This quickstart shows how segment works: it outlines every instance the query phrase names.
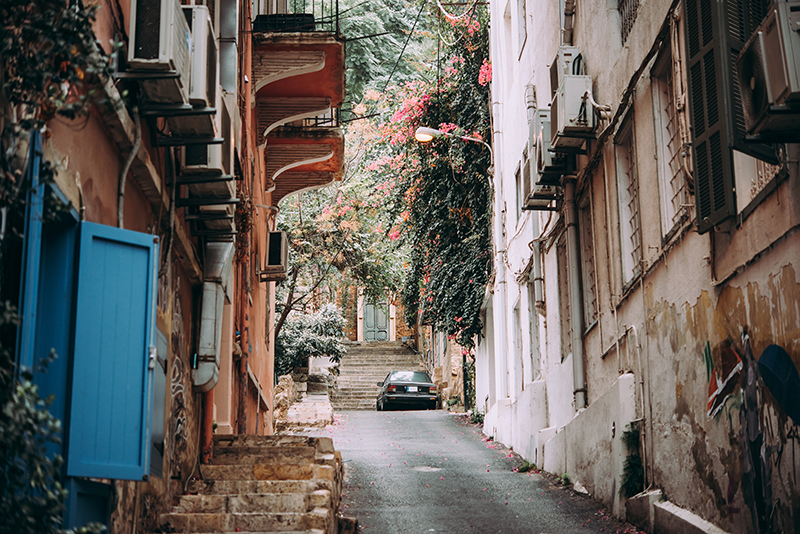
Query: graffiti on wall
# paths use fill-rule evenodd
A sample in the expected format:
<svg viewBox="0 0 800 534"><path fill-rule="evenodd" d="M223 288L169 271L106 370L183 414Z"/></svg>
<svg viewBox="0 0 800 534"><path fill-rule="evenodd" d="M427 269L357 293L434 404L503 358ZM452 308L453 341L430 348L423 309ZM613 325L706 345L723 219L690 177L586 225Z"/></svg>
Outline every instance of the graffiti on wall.
<svg viewBox="0 0 800 534"><path fill-rule="evenodd" d="M739 441L742 453L742 468L741 481L730 478L727 493L727 510L729 514L738 514L741 510L735 506L736 483L741 482L742 494L750 513L753 533L773 532L781 527L773 524L775 507L779 505L773 494L773 475L777 474L779 482L783 483L781 469L783 452L791 441L800 443L800 434L796 423L800 418L800 400L795 392L800 391L800 376L786 351L777 345L771 345L765 349L758 360L753 355L750 338L746 331L742 336L741 351L737 351L730 343L724 345L713 358L710 343L706 343L702 354L708 381L707 416L717 421L726 413L731 436ZM767 409L764 401L767 390L776 402ZM781 420L786 421L789 432L783 432L778 429ZM734 431L734 415L738 411L739 432Z"/></svg>
<svg viewBox="0 0 800 534"><path fill-rule="evenodd" d="M171 351L173 355L170 378L170 388L172 400L172 405L170 417L170 438L173 478L181 476L179 457L186 449L187 445L186 412L183 363L187 345L185 338L182 304L180 298L173 298L173 310L171 326ZM173 291L173 295L179 295L180 277L176 277Z"/></svg>

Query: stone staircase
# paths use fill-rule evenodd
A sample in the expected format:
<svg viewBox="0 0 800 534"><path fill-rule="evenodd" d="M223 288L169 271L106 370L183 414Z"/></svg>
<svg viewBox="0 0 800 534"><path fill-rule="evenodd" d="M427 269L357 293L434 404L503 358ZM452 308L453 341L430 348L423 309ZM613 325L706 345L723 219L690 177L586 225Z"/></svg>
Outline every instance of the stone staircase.
<svg viewBox="0 0 800 534"><path fill-rule="evenodd" d="M347 344L348 353L342 358L340 365L340 374L337 379L337 388L331 393L331 401L335 411L352 410L374 410L378 391L377 382L382 381L391 370L424 370L420 357L400 342L361 342Z"/></svg>
<svg viewBox="0 0 800 534"><path fill-rule="evenodd" d="M239 532L315 534L336 534L339 530L337 514L342 484L342 465L340 452L334 450L332 439L328 437L225 435L214 437L214 464L202 466L203 479L190 481L189 494L182 496L178 505L170 513L159 516L160 532L201 533L230 533Z"/></svg>

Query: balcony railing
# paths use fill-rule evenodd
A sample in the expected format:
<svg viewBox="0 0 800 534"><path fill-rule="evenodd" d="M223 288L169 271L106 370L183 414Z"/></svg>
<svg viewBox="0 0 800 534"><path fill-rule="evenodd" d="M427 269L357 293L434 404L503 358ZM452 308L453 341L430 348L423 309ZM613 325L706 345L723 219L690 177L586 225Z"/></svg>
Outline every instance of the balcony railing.
<svg viewBox="0 0 800 534"><path fill-rule="evenodd" d="M330 112L310 118L303 119L303 127L340 127L340 109L334 107Z"/></svg>
<svg viewBox="0 0 800 534"><path fill-rule="evenodd" d="M339 34L339 0L263 0L260 6L261 14L257 15L253 23L253 31L262 33L275 32L327 32Z"/></svg>

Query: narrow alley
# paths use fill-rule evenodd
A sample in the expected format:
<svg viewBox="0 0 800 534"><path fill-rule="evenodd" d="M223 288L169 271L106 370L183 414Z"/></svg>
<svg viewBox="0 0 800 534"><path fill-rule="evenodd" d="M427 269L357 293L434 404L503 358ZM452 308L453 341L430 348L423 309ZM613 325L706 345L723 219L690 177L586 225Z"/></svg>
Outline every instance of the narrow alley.
<svg viewBox="0 0 800 534"><path fill-rule="evenodd" d="M558 480L535 471L522 472L523 459L481 433L480 427L468 423L465 416L438 410L388 412L348 411L337 414L335 423L324 430L322 434L332 436L336 450L341 451L345 468L342 502L343 514L358 518L359 532L384 534L413 533L558 533L637 532L634 528L620 523L607 515L605 510L590 497L578 494L570 485L561 486Z"/></svg>

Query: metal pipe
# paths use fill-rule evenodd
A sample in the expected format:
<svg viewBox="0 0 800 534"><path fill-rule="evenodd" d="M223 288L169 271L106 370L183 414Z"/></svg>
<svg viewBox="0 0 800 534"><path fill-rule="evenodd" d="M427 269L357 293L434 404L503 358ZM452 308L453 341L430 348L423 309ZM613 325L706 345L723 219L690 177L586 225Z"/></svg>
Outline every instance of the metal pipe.
<svg viewBox="0 0 800 534"><path fill-rule="evenodd" d="M577 222L575 196L576 176L565 176L563 181L565 189L564 209L567 237L567 248L569 275L569 291L572 350L575 409L579 410L586 407L586 389L583 360L582 332L583 332L582 302L579 279L580 271L579 267L580 255L577 228Z"/></svg>
<svg viewBox="0 0 800 534"><path fill-rule="evenodd" d="M121 170L118 182L118 227L123 229L123 217L124 193L127 175L134 159L138 153L141 143L141 126L138 106L134 104L132 111L134 121L135 131L134 142L130 152L124 163L123 167Z"/></svg>

